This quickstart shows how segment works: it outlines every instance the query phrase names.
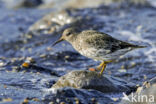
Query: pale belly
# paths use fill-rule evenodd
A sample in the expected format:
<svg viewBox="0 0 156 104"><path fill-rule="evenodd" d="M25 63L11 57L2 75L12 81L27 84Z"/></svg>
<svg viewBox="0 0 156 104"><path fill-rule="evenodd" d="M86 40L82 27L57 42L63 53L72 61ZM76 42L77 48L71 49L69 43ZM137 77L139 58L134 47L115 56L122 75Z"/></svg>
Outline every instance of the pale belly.
<svg viewBox="0 0 156 104"><path fill-rule="evenodd" d="M122 49L119 50L111 53L110 50L102 50L104 49L98 50L94 48L88 48L90 49L85 49L77 50L80 54L87 57L92 59L96 61L112 61L118 59L118 58L131 50L130 48Z"/></svg>

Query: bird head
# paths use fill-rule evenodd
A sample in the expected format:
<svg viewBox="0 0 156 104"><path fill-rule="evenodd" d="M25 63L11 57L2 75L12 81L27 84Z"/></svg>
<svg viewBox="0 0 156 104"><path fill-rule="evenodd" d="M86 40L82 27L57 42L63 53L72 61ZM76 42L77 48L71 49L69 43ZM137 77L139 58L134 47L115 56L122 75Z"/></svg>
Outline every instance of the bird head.
<svg viewBox="0 0 156 104"><path fill-rule="evenodd" d="M69 42L72 40L73 36L74 34L75 36L74 32L75 34L75 29L73 28L68 28L66 29L65 29L62 35L53 45L53 46L57 44L57 43L61 43L60 42L65 40Z"/></svg>

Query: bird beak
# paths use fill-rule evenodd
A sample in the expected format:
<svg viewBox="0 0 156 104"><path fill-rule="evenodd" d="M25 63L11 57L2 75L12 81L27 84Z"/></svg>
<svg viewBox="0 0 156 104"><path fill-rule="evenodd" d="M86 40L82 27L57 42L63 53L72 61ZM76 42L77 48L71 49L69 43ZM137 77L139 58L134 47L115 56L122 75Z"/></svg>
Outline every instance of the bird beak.
<svg viewBox="0 0 156 104"><path fill-rule="evenodd" d="M54 46L58 43L64 40L61 36L52 46Z"/></svg>

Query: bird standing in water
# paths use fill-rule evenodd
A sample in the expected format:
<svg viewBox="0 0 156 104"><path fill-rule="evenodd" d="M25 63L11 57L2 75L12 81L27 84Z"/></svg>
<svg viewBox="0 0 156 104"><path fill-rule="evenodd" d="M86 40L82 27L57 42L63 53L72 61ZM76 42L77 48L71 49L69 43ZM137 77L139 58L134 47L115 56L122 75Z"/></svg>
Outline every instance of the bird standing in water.
<svg viewBox="0 0 156 104"><path fill-rule="evenodd" d="M100 61L101 61L101 63L98 67L97 69L101 69L100 74L101 76L107 64L113 61L114 61L121 56L130 51L137 48L143 48L146 46L140 46L129 43L116 39L109 35L105 33L99 32L92 30L87 30L80 32L78 32L74 29L76 28L68 28L64 30L63 34L53 45L53 46L60 42L64 40L68 41L75 49L76 50L82 55L95 60Z"/></svg>

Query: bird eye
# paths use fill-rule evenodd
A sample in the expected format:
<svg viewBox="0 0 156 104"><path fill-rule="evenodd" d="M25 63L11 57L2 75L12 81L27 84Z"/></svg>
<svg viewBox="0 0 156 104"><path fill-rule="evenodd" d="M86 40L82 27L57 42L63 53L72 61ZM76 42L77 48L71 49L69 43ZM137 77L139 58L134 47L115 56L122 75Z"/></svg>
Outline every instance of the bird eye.
<svg viewBox="0 0 156 104"><path fill-rule="evenodd" d="M69 32L65 35L68 36L72 33L70 32Z"/></svg>

